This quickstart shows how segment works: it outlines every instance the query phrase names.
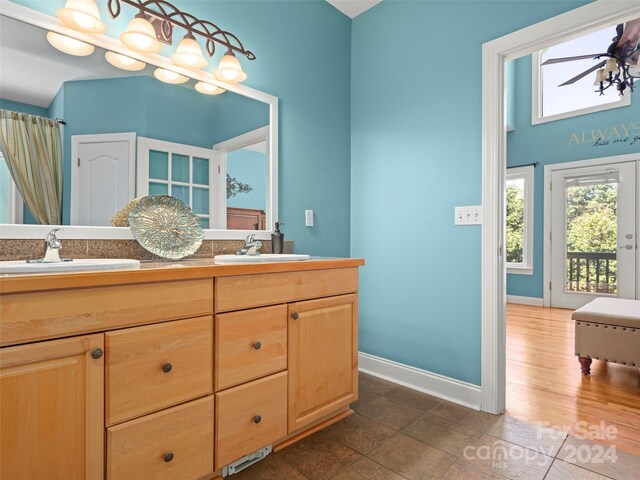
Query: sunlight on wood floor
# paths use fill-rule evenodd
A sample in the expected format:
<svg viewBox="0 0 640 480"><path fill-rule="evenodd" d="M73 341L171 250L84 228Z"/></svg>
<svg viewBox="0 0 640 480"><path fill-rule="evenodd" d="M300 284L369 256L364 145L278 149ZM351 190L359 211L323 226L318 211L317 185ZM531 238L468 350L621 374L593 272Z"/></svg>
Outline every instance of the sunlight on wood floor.
<svg viewBox="0 0 640 480"><path fill-rule="evenodd" d="M574 326L571 317L572 310L507 304L507 327L506 402L508 414L532 422L548 422L552 425L569 429L573 433L586 426L600 425L602 421L617 428L616 440L591 439L604 443L615 443L619 448L640 456L640 368L593 360L591 376L582 376L577 358L574 354Z"/></svg>

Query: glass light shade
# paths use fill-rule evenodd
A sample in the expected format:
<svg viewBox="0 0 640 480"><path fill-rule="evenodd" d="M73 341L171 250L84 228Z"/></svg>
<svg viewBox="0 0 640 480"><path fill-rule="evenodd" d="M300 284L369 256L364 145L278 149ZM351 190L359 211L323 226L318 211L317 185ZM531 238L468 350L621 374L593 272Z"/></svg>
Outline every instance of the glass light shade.
<svg viewBox="0 0 640 480"><path fill-rule="evenodd" d="M206 67L208 62L203 55L201 47L193 37L185 36L180 42L175 53L171 58L174 64L185 68L198 69Z"/></svg>
<svg viewBox="0 0 640 480"><path fill-rule="evenodd" d="M204 82L199 82L195 84L195 89L200 93L208 95L215 95L220 94L226 91L226 90L222 88L212 84Z"/></svg>
<svg viewBox="0 0 640 480"><path fill-rule="evenodd" d="M76 56L86 56L92 54L96 48L92 45L67 36L52 32L47 32L47 39L52 46L65 53Z"/></svg>
<svg viewBox="0 0 640 480"><path fill-rule="evenodd" d="M124 55L109 51L104 54L106 59L106 60L112 65L118 68L129 71L138 71L143 69L147 66L145 63Z"/></svg>
<svg viewBox="0 0 640 480"><path fill-rule="evenodd" d="M596 74L596 78L594 84L594 86L599 86L601 82L605 82L607 79L607 73L606 73L604 68L597 70Z"/></svg>
<svg viewBox="0 0 640 480"><path fill-rule="evenodd" d="M636 78L640 78L640 65L630 65L628 68L628 72L630 76Z"/></svg>
<svg viewBox="0 0 640 480"><path fill-rule="evenodd" d="M175 84L179 84L187 82L190 79L187 77L168 70L160 68L157 68L154 72L154 76L159 80L166 83Z"/></svg>
<svg viewBox="0 0 640 480"><path fill-rule="evenodd" d="M157 40L155 30L149 21L143 16L138 15L130 21L126 31L119 36L122 43L132 50L137 52L148 53L158 53L162 48L162 44Z"/></svg>
<svg viewBox="0 0 640 480"><path fill-rule="evenodd" d="M617 61L615 58L609 58L606 62L605 67L604 65L604 70L607 74L611 72L613 73L617 73L618 72L618 68Z"/></svg>
<svg viewBox="0 0 640 480"><path fill-rule="evenodd" d="M94 0L67 0L65 4L65 8L57 10L56 15L64 24L76 30L88 33L102 33L106 31L106 26L101 20L98 8Z"/></svg>
<svg viewBox="0 0 640 480"><path fill-rule="evenodd" d="M215 73L216 78L219 80L230 83L237 83L246 80L247 76L243 71L239 61L231 52L227 52L222 58Z"/></svg>

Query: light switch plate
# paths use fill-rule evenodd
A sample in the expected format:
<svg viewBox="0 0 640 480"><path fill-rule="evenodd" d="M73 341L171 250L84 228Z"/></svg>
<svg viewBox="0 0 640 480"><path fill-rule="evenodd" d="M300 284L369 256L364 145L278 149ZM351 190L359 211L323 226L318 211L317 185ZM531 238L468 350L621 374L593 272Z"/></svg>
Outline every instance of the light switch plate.
<svg viewBox="0 0 640 480"><path fill-rule="evenodd" d="M313 210L305 210L305 223L306 227L313 227L314 225L314 215Z"/></svg>
<svg viewBox="0 0 640 480"><path fill-rule="evenodd" d="M468 225L481 225L483 220L483 213L482 206L465 206L461 207L455 207L455 225L463 226Z"/></svg>

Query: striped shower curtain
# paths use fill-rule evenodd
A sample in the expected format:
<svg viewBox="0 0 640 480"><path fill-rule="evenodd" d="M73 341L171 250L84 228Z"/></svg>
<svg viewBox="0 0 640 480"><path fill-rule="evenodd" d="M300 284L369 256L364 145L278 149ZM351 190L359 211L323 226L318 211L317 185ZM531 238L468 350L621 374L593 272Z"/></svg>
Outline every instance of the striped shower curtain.
<svg viewBox="0 0 640 480"><path fill-rule="evenodd" d="M30 212L39 224L52 225L61 225L62 219L63 162L61 134L59 121L43 117L5 110L0 110L0 148L18 190Z"/></svg>

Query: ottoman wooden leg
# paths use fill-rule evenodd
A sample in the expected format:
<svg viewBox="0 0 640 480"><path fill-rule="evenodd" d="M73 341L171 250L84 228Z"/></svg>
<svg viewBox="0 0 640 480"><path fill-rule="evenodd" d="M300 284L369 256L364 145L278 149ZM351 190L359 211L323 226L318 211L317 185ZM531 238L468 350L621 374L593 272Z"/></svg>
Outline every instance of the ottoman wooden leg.
<svg viewBox="0 0 640 480"><path fill-rule="evenodd" d="M585 375L589 375L591 370L590 367L593 359L589 358L580 356L578 358L581 368L581 373Z"/></svg>

